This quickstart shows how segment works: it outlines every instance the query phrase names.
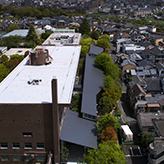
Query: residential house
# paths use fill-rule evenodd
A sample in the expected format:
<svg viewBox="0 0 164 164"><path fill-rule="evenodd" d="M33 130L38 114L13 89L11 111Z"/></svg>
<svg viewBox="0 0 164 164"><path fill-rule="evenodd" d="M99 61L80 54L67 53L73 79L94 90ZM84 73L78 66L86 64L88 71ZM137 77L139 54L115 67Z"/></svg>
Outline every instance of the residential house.
<svg viewBox="0 0 164 164"><path fill-rule="evenodd" d="M163 63L159 62L157 64L156 62L156 67L158 71L159 76L160 78L164 78L164 67Z"/></svg>
<svg viewBox="0 0 164 164"><path fill-rule="evenodd" d="M132 60L137 61L137 62L142 60L142 58L139 54L135 53L131 54L129 59Z"/></svg>
<svg viewBox="0 0 164 164"><path fill-rule="evenodd" d="M136 64L128 59L126 60L124 60L122 64L121 62L121 66L124 73L126 70L131 70L136 68Z"/></svg>
<svg viewBox="0 0 164 164"><path fill-rule="evenodd" d="M145 94L145 92L140 85L136 83L129 91L129 98L130 106L133 112L134 116L138 115L137 114L137 113L142 112L146 112L147 102L145 99L146 92Z"/></svg>
<svg viewBox="0 0 164 164"><path fill-rule="evenodd" d="M141 60L143 61L140 61L136 64L140 67L143 67L145 71L146 70L149 70L155 68L155 67L151 62L146 60Z"/></svg>
<svg viewBox="0 0 164 164"><path fill-rule="evenodd" d="M162 42L163 42L163 36L157 35L152 35L151 34L150 39L154 45L159 46L159 43Z"/></svg>
<svg viewBox="0 0 164 164"><path fill-rule="evenodd" d="M140 46L133 44L124 44L123 47L123 52L126 53L130 54L133 53L141 53L144 49L145 51L145 47Z"/></svg>
<svg viewBox="0 0 164 164"><path fill-rule="evenodd" d="M161 109L159 101L160 100L163 98L158 94L154 95L156 94L147 94L145 97L145 98L147 102L147 112L155 112L153 113L157 112L156 113L159 111L161 111Z"/></svg>
<svg viewBox="0 0 164 164"><path fill-rule="evenodd" d="M157 78L149 78L145 79L147 86L146 91L147 89L147 93L153 93L151 94L160 93L162 92L161 83L161 79Z"/></svg>
<svg viewBox="0 0 164 164"><path fill-rule="evenodd" d="M153 133L155 130L154 131L154 126L152 120L155 119L164 119L164 113L154 113L148 112L150 113L138 113L137 116L137 121L139 128L141 132L146 133L148 132L153 135L152 131Z"/></svg>

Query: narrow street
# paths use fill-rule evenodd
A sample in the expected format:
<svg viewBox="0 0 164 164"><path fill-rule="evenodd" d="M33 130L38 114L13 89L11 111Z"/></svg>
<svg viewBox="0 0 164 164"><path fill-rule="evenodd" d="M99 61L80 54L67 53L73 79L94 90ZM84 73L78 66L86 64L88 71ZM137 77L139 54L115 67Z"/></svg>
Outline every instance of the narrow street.
<svg viewBox="0 0 164 164"><path fill-rule="evenodd" d="M122 95L119 102L118 103L119 109L122 116L122 120L123 122L128 124L128 123L132 122L136 122L136 118L135 120L132 116L132 113L130 111L129 106L126 101L126 94L127 88L123 82L122 84Z"/></svg>

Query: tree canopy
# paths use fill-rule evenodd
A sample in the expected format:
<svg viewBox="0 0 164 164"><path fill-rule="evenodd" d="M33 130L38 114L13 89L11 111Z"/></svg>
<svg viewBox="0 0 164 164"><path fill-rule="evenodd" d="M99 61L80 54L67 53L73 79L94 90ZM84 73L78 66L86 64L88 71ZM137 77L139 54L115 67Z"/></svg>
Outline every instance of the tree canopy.
<svg viewBox="0 0 164 164"><path fill-rule="evenodd" d="M108 34L104 34L100 36L99 39L105 39L110 43L111 40L109 35Z"/></svg>
<svg viewBox="0 0 164 164"><path fill-rule="evenodd" d="M32 26L30 26L28 33L26 37L26 41L32 41L30 40L37 42L38 38L37 34L36 33L35 28Z"/></svg>
<svg viewBox="0 0 164 164"><path fill-rule="evenodd" d="M79 93L77 94L75 94L72 98L71 102L71 106L70 110L78 112L80 111L81 103L81 94Z"/></svg>
<svg viewBox="0 0 164 164"><path fill-rule="evenodd" d="M99 114L103 115L107 113L111 112L115 104L114 105L114 100L110 97L107 95L105 95L101 97L99 103L100 108L99 113Z"/></svg>
<svg viewBox="0 0 164 164"><path fill-rule="evenodd" d="M104 70L105 66L104 68L106 62L109 62L107 61L111 62L112 60L110 56L108 55L110 54L105 53L101 53L97 55L94 62L95 62L98 67L103 70Z"/></svg>
<svg viewBox="0 0 164 164"><path fill-rule="evenodd" d="M84 155L84 162L88 164L125 164L125 158L124 154L121 150L120 147L117 146L117 142L113 140L109 140L111 141L101 143L98 145L98 149L96 151L96 148L95 148L88 150L88 155Z"/></svg>
<svg viewBox="0 0 164 164"><path fill-rule="evenodd" d="M12 36L6 37L0 41L0 45L3 46L9 47L8 48L8 49L12 48L16 48L20 45L19 44L22 40L22 38L21 37L16 35L17 36Z"/></svg>
<svg viewBox="0 0 164 164"><path fill-rule="evenodd" d="M103 129L100 135L101 138L101 142L112 140L115 140L116 142L117 138L116 133L113 127L111 126L107 127L104 131Z"/></svg>
<svg viewBox="0 0 164 164"><path fill-rule="evenodd" d="M7 57L9 56L3 55L0 57L0 63L2 63L8 61L9 58Z"/></svg>
<svg viewBox="0 0 164 164"><path fill-rule="evenodd" d="M16 24L10 24L12 25L8 26L7 31L10 32L17 29L20 29L18 25Z"/></svg>
<svg viewBox="0 0 164 164"><path fill-rule="evenodd" d="M37 45L41 44L41 41L37 35L34 27L32 26L30 26L28 33L26 37L25 47L35 47Z"/></svg>
<svg viewBox="0 0 164 164"><path fill-rule="evenodd" d="M106 113L108 114L102 115L98 118L98 124L96 124L98 128L99 131L105 130L107 127L112 126L117 133L117 129L120 128L120 123L119 125L118 120L115 116L114 118L110 113Z"/></svg>
<svg viewBox="0 0 164 164"><path fill-rule="evenodd" d="M91 43L93 45L94 44L94 40L91 39L93 38L87 37L87 38L83 38L80 43L80 45L82 45L81 51L81 55L85 56L89 51Z"/></svg>
<svg viewBox="0 0 164 164"><path fill-rule="evenodd" d="M105 34L104 34L102 35L101 35L97 41L97 46L101 47L105 50L104 51L108 53L110 49L110 40L111 42L109 35Z"/></svg>
<svg viewBox="0 0 164 164"><path fill-rule="evenodd" d="M106 75L110 75L113 79L118 79L119 77L119 73L120 75L119 67L113 62L110 61L106 62L104 67L106 68L104 68Z"/></svg>
<svg viewBox="0 0 164 164"><path fill-rule="evenodd" d="M41 34L41 38L45 40L52 34L52 32L47 30L48 31L44 31L46 32Z"/></svg>
<svg viewBox="0 0 164 164"><path fill-rule="evenodd" d="M98 31L94 30L95 31L92 31L90 35L92 39L98 40L98 39L100 35Z"/></svg>
<svg viewBox="0 0 164 164"><path fill-rule="evenodd" d="M0 83L9 73L9 69L7 68L2 64L0 64L0 71L1 69L0 74Z"/></svg>
<svg viewBox="0 0 164 164"><path fill-rule="evenodd" d="M79 32L83 34L81 35L85 34L90 35L90 25L87 19L88 18L84 18L81 24L80 23Z"/></svg>

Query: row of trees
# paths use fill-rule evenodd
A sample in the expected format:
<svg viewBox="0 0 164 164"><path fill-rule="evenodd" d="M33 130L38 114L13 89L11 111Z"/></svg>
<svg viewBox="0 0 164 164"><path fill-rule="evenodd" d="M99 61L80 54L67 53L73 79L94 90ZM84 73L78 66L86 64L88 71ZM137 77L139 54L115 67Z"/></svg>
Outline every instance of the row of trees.
<svg viewBox="0 0 164 164"><path fill-rule="evenodd" d="M7 6L0 6L0 15L2 15L6 13L9 13L15 17L19 19L20 18L24 17L25 16L32 17L36 17L37 19L41 19L43 17L50 17L63 15L67 16L71 16L71 14L70 13L65 11L61 9L50 8L44 7L37 7L39 8L27 6L23 7L14 7L9 5Z"/></svg>
<svg viewBox="0 0 164 164"><path fill-rule="evenodd" d="M96 124L98 132L99 132L99 137L98 137L100 142L97 149L96 148L88 150L88 154L84 155L84 159L83 162L88 163L94 164L97 163L104 164L108 164L125 163L125 158L124 154L120 148L117 144L117 136L116 134L119 127L120 129L120 125L117 118L112 116L110 112L116 104L121 95L120 81L119 78L120 72L118 67L114 62L113 64L112 60L109 55L110 45L110 37L106 34L100 36L100 34L96 31L94 31L90 32L90 26L87 19L85 18L82 23L79 30L83 35L83 39L82 39L80 44L82 45L81 53L81 57L85 57L85 54L89 52L90 46L91 44L96 45L103 48L104 52L97 55L95 61L96 66L101 69L105 72L105 75L103 87L103 93L99 103L100 109L98 120L98 123Z"/></svg>
<svg viewBox="0 0 164 164"><path fill-rule="evenodd" d="M0 71L1 69L0 74L0 82L16 67L24 58L24 56L23 55L13 54L15 55L11 55L10 58L10 60L6 55L2 55L0 58Z"/></svg>

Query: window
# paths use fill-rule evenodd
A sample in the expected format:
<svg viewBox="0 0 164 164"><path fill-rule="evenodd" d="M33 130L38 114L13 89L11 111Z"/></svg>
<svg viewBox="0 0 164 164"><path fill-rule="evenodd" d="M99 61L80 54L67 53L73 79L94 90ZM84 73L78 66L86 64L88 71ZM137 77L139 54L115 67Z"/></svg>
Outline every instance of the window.
<svg viewBox="0 0 164 164"><path fill-rule="evenodd" d="M44 149L44 143L37 143L37 149Z"/></svg>
<svg viewBox="0 0 164 164"><path fill-rule="evenodd" d="M18 143L13 143L12 145L13 149L20 149L20 144Z"/></svg>
<svg viewBox="0 0 164 164"><path fill-rule="evenodd" d="M21 156L19 155L14 155L13 157L13 161L20 161L21 160Z"/></svg>
<svg viewBox="0 0 164 164"><path fill-rule="evenodd" d="M32 137L32 132L23 132L22 135L23 138L32 138L33 136Z"/></svg>
<svg viewBox="0 0 164 164"><path fill-rule="evenodd" d="M25 143L25 149L32 149L32 143Z"/></svg>
<svg viewBox="0 0 164 164"><path fill-rule="evenodd" d="M2 155L1 157L2 161L8 161L9 160L9 156L7 155Z"/></svg>
<svg viewBox="0 0 164 164"><path fill-rule="evenodd" d="M5 143L0 143L0 148L3 149L8 149L8 144L4 142Z"/></svg>
<svg viewBox="0 0 164 164"><path fill-rule="evenodd" d="M26 159L26 161L31 161L32 159L32 157L31 156L27 156Z"/></svg>
<svg viewBox="0 0 164 164"><path fill-rule="evenodd" d="M37 160L40 161L45 161L45 156L37 156Z"/></svg>

